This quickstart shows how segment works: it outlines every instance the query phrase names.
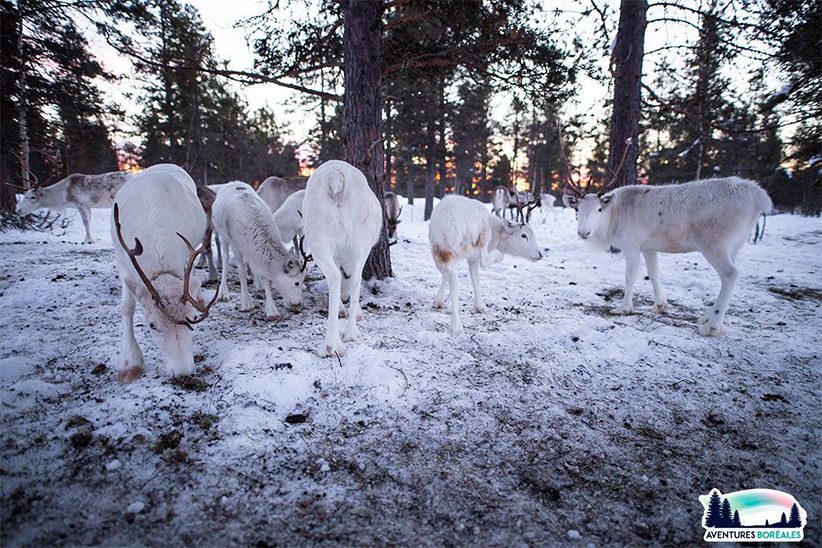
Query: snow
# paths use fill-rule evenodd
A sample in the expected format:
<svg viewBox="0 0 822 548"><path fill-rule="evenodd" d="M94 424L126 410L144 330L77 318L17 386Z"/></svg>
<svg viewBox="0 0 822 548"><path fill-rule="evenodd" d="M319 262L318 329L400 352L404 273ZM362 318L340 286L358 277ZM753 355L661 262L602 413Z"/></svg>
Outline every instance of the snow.
<svg viewBox="0 0 822 548"><path fill-rule="evenodd" d="M399 244L391 248L396 279L365 284L362 338L340 359L320 359L312 353L325 330L326 285L314 268L300 312L275 323L265 320L261 293L252 314L238 311L237 270L230 272L232 301L218 304L195 332L196 383L172 383L138 309L136 335L146 357L146 375L127 387L116 384L120 293L105 212L93 214L94 245L82 245L83 228L77 216L63 235L11 231L0 234L0 410L0 484L3 546L86 544L115 545L519 545L692 545L702 541L700 494L759 487L783 490L795 496L811 517L822 513L820 457L822 219L781 215L770 218L764 242L744 247L738 259L740 277L726 320L729 334L721 340L699 337L694 323L718 292L719 278L700 254L660 256L660 270L673 309L666 315L653 314L650 282L638 283L636 315L611 316L623 286L624 262L620 254L589 252L576 238L573 211L563 210L543 224L538 212L533 227L547 257L538 263L508 258L480 273L489 315L472 315L467 265L459 269L464 336L449 334L448 311L431 309L440 278L431 260L421 202L403 208ZM805 538L820 538L819 520L810 520Z"/></svg>

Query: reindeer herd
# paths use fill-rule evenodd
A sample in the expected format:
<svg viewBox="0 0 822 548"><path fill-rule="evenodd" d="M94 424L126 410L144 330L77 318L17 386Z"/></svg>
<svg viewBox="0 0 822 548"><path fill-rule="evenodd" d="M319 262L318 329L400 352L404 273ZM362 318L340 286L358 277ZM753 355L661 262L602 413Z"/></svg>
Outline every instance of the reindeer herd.
<svg viewBox="0 0 822 548"><path fill-rule="evenodd" d="M168 164L155 165L136 175L118 172L94 176L72 175L50 187L27 191L18 202L18 212L24 215L42 207L60 211L70 206L79 210L86 230L86 242L93 242L90 227L91 208L111 208L111 233L122 290L121 303L122 329L118 382L129 383L143 375L144 359L134 335L133 314L139 301L153 337L172 375L188 375L194 371L192 340L194 325L205 320L217 300L228 301L229 256L233 255L240 277L240 310L252 311L253 305L247 284L247 265L265 293L265 315L271 319L280 317L271 286L291 308L299 306L310 260L316 263L329 285L327 332L316 352L321 358L345 353L345 343L359 340L360 302L363 266L385 223L390 245L396 243L401 210L397 196L389 192L379 201L358 169L342 161L328 161L308 178L268 178L256 191L243 181L198 188L183 168ZM733 261L760 216L773 208L769 196L756 183L734 177L663 186L634 185L613 189L619 170L607 185L594 194L575 183L566 162L564 204L576 211L578 237L601 250L612 246L621 249L626 261L626 283L623 301L613 312L620 314L633 313L632 297L642 254L653 287L655 310L663 314L668 306L658 275L657 253L701 252L721 277L721 290L715 302L699 321L700 335L719 337L738 272ZM450 289L451 332L461 333L456 262L467 259L476 313L488 313L480 291L479 270L510 255L538 261L544 256L528 223L532 210L542 205L553 209L552 194L510 193L504 186L494 189L491 212L481 202L460 196L447 196L434 208L429 225L429 241L435 266L443 276L433 306L446 309L445 292ZM211 252L212 233L216 235L221 274L220 287L207 302L193 270L198 257L208 262L209 280L218 277ZM349 318L340 336L339 317ZM504 218L507 209L516 214L516 220Z"/></svg>

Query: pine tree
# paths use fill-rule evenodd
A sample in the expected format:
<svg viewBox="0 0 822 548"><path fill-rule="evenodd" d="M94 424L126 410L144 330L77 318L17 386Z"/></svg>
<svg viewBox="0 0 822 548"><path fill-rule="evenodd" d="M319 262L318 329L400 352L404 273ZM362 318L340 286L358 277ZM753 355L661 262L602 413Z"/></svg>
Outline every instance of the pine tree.
<svg viewBox="0 0 822 548"><path fill-rule="evenodd" d="M801 527L801 520L798 506L795 502L791 508L789 521L788 522L788 527Z"/></svg>
<svg viewBox="0 0 822 548"><path fill-rule="evenodd" d="M731 527L733 522L732 521L733 517L732 516L731 507L728 499L726 497L723 501L721 509L721 527Z"/></svg>
<svg viewBox="0 0 822 548"><path fill-rule="evenodd" d="M780 526L785 527L787 526L787 521L786 514L783 512L781 516L781 519L779 523Z"/></svg>
<svg viewBox="0 0 822 548"><path fill-rule="evenodd" d="M721 501L719 492L714 489L711 493L706 517L705 518L705 527L721 527Z"/></svg>
<svg viewBox="0 0 822 548"><path fill-rule="evenodd" d="M733 527L737 527L737 528L741 527L741 523L739 515L738 510L734 510L733 521Z"/></svg>

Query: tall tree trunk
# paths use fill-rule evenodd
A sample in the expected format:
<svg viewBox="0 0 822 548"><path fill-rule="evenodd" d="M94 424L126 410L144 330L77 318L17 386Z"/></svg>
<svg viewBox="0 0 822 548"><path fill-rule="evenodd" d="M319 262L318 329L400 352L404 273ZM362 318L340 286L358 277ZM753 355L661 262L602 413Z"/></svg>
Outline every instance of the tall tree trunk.
<svg viewBox="0 0 822 548"><path fill-rule="evenodd" d="M348 0L343 3L344 31L344 74L345 98L344 107L346 160L365 174L370 187L381 203L384 192L385 165L381 121L382 108L381 95L381 69L382 3L366 0ZM393 276L391 266L385 219L385 211L383 207L383 220L380 238L368 257L363 274L365 279L375 278L382 279Z"/></svg>
<svg viewBox="0 0 822 548"><path fill-rule="evenodd" d="M390 101L387 101L385 107L385 118L386 122L385 135L385 173L386 175L385 190L392 190L392 149L391 145L393 136L392 129L392 122Z"/></svg>
<svg viewBox="0 0 822 548"><path fill-rule="evenodd" d="M437 197L441 198L445 195L447 184L447 172L446 159L447 151L446 149L445 134L446 123L445 118L445 102L444 85L439 85L439 105L438 118L439 140L437 148L438 154L439 180Z"/></svg>
<svg viewBox="0 0 822 548"><path fill-rule="evenodd" d="M19 88L20 94L19 99L18 122L18 126L20 146L20 163L22 186L26 189L31 188L30 153L27 126L27 97L26 74L26 64L25 47L23 39L23 34L24 30L22 12L22 2L18 2L18 29L17 44L20 66Z"/></svg>
<svg viewBox="0 0 822 548"><path fill-rule="evenodd" d="M426 151L425 199L424 218L425 222L430 219L434 205L433 202L435 195L436 161L437 156L436 143L436 116L432 108L428 120L426 134L427 138Z"/></svg>
<svg viewBox="0 0 822 548"><path fill-rule="evenodd" d="M409 205L413 205L414 201L414 164L413 155L414 157L413 146L409 152L409 157L407 163L406 162L407 168L406 192L406 196Z"/></svg>
<svg viewBox="0 0 822 548"><path fill-rule="evenodd" d="M618 32L612 59L614 70L614 92L613 109L611 121L608 166L609 174L613 174L617 169L626 147L629 146L625 161L615 185L620 186L637 184L638 137L641 102L641 83L645 28L646 24L647 0L621 0ZM631 145L625 145L630 137Z"/></svg>
<svg viewBox="0 0 822 548"><path fill-rule="evenodd" d="M481 201L486 202L490 202L490 191L491 191L487 168L489 159L488 154L488 145L487 140L483 139L480 144L482 148L481 158L480 179Z"/></svg>

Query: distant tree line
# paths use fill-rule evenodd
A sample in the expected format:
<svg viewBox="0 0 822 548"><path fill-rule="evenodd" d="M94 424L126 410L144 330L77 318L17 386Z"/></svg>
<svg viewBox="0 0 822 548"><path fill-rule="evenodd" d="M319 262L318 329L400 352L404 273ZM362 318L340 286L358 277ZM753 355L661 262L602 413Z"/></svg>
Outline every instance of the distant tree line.
<svg viewBox="0 0 822 548"><path fill-rule="evenodd" d="M425 197L428 215L435 197L450 192L486 199L493 186L527 186L534 190L559 192L560 146L571 152L587 137L595 146L584 167L595 186L611 179L616 135L635 130L615 128L614 120L636 119L635 173L624 171L621 182L660 184L703 177L738 175L760 181L781 210L819 215L822 204L820 173L822 166L822 0L668 1L622 0L618 14L593 2L576 11L599 29L594 35L570 28L561 9L546 12L530 0L393 0L381 2L381 130L386 186L411 198ZM254 183L267 176L297 173L297 143L286 142L276 113L267 108L252 112L228 83L273 82L297 90L318 121L309 136L313 165L346 155L343 46L345 2L330 0L283 0L242 23L254 40L255 72L230 71L214 53L213 40L194 6L177 0L103 0L93 3L52 0L0 0L0 46L2 127L0 133L0 176L4 182L22 186L75 172L109 171L129 160L143 166L166 161L184 166L200 185L237 179ZM673 24L695 29L695 41L669 44L671 55L642 70L641 88L625 106L616 97L622 92L620 43L643 43L644 32L616 20L646 20L648 29ZM119 84L93 56L80 20L88 23L109 43L132 60L139 89L130 99L140 107L136 116L104 101L99 83ZM593 125L566 114L582 72L615 86L611 113ZM759 60L744 93L736 93L728 80L728 68L751 57ZM0 186L0 209L14 207L10 187ZM610 54L613 73L599 73L593 61ZM767 75L779 72L785 85L774 91L766 86ZM508 114L496 120L491 106L503 102ZM561 120L566 141L560 144L556 129ZM613 52L608 48L615 29L617 40Z"/></svg>

